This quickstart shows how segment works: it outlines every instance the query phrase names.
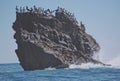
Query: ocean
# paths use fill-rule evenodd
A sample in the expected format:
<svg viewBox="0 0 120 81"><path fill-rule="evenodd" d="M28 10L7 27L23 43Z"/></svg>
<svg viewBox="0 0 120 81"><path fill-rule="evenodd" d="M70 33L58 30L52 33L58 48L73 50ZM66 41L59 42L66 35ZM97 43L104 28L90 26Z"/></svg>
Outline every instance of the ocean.
<svg viewBox="0 0 120 81"><path fill-rule="evenodd" d="M12 63L14 64L0 64L0 81L120 81L120 68L108 67L101 67L99 66L89 67L89 64L81 66L73 65L72 65L68 68L64 69L60 69L48 68L44 70L40 70L28 71L24 71L21 66L17 63Z"/></svg>

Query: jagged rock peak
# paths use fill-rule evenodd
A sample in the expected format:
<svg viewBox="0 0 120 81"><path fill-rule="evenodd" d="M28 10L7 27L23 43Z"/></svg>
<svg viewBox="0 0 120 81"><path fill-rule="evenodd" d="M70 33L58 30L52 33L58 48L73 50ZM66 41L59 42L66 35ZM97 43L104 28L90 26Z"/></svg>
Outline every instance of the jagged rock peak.
<svg viewBox="0 0 120 81"><path fill-rule="evenodd" d="M15 34L14 37L16 40L17 45L18 47L15 51L19 59L21 65L24 69L25 70L32 70L48 68L48 67L63 68L67 67L71 64L78 64L91 62L94 63L102 63L97 60L93 58L100 49L100 47L99 45L93 37L85 32L85 27L83 23L82 25L82 21L80 26L79 26L77 21L73 14L72 14L63 8L58 7L56 10L52 10L48 9L46 10L40 7L36 8L38 7L35 6L31 8L25 7L20 7L19 10L17 6L16 9L16 20L13 25L13 29L15 30Z"/></svg>

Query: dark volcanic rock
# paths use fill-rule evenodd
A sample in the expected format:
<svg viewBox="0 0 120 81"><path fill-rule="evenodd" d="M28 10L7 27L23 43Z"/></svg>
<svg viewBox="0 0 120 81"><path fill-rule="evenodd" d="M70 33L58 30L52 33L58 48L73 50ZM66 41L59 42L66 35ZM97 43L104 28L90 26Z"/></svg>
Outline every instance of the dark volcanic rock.
<svg viewBox="0 0 120 81"><path fill-rule="evenodd" d="M81 22L81 25L79 26L74 16L74 15L62 8L59 8L53 11L48 9L46 10L45 10L41 8L37 8L34 6L33 8L29 9L28 7L21 9L16 8L16 20L14 24L13 25L13 29L14 29L16 33L15 33L14 37L18 46L18 47L15 51L19 59L20 63L24 69L25 70L31 70L42 69L50 67L60 68L64 68L68 67L69 64L78 64L91 62L94 63L98 63L103 64L97 60L96 60L93 58L96 52L98 52L100 49L99 45L93 37L85 32L85 28L83 24Z"/></svg>

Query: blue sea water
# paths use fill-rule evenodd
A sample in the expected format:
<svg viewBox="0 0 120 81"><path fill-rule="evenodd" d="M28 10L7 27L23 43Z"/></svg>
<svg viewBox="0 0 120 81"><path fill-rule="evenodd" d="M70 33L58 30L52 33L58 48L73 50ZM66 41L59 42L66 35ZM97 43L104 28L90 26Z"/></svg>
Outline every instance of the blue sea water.
<svg viewBox="0 0 120 81"><path fill-rule="evenodd" d="M112 68L107 68L103 67L99 68L89 68L85 69L81 68L83 69L78 68L74 69L76 68L70 69L50 69L42 70L28 71L24 71L19 64L0 64L0 81L120 81L120 69Z"/></svg>

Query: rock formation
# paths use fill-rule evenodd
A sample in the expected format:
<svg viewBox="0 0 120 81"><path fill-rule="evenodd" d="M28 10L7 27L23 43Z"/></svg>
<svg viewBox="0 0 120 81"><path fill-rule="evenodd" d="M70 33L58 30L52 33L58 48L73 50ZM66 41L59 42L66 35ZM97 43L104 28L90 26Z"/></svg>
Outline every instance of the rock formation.
<svg viewBox="0 0 120 81"><path fill-rule="evenodd" d="M82 24L79 26L77 21L73 14L69 12L63 8L58 7L57 9L52 11L53 10L48 9L46 10L42 8L38 8L34 6L33 8L27 8L29 7L24 8L20 7L20 9L16 8L16 20L13 25L13 29L15 30L15 34L14 37L16 40L17 45L18 47L15 51L19 59L21 65L24 69L25 70L29 70L44 69L49 67L60 68L65 68L69 66L71 64L79 64L91 62L92 63L98 63L103 64L97 60L93 58L97 51L98 52L100 50L100 46L99 45L93 37L85 32L85 29L84 24L80 23Z"/></svg>

